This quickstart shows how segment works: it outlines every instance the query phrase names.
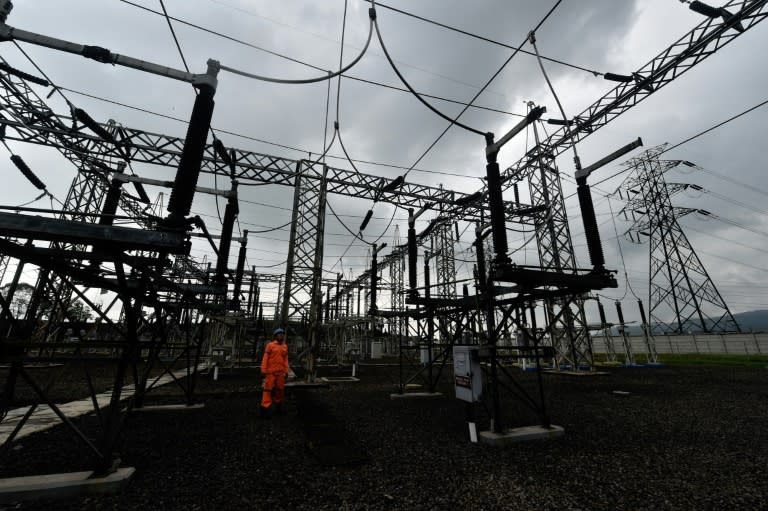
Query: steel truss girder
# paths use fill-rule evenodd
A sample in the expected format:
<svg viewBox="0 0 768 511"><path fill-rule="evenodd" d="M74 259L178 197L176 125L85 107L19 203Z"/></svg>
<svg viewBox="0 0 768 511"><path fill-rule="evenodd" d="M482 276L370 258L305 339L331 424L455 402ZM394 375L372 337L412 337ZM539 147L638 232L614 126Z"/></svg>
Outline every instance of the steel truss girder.
<svg viewBox="0 0 768 511"><path fill-rule="evenodd" d="M707 18L637 71L638 81L619 84L575 117L575 129L560 128L547 137L541 144L554 157L585 138L686 72L763 20L768 16L768 0L733 0L723 5L733 14L733 18ZM517 181L524 179L536 169L529 168L532 158L527 155L502 172L503 185L507 190ZM744 27L743 33L732 28L739 23Z"/></svg>
<svg viewBox="0 0 768 511"><path fill-rule="evenodd" d="M119 162L125 161L125 155L118 153L103 153L107 142L97 137L83 138L79 139L65 136L67 132L83 128L74 127L72 120L57 116L24 80L9 73L0 71L0 102L4 109L15 121L0 118L0 122L13 122L24 131L28 131L33 126L37 129L50 129L51 143L45 144L56 148L81 172L75 177L65 202L65 209L81 212L99 212L107 181L104 175L104 168L116 169ZM123 209L138 216L143 209L130 198L122 196L120 204ZM115 126L105 125L106 130L112 131ZM7 64L5 60L0 57L0 62Z"/></svg>
<svg viewBox="0 0 768 511"><path fill-rule="evenodd" d="M173 167L178 165L185 139L164 135L151 133L122 126L114 127L117 143L107 142L85 131L85 126L68 127L73 121L68 117L52 114L48 116L34 116L22 121L0 119L0 125L7 126L6 139L60 148L63 152L73 146L88 146L94 158L110 158ZM454 202L469 195L460 192L408 182L404 183L393 192L382 192L383 188L395 180L338 168L327 167L327 192L394 204L401 207L419 209L429 203L444 205L444 214L471 219L480 219L483 207L471 206L458 206ZM233 148L231 152L235 163L235 178L239 180L293 186L297 175L297 160L274 156ZM209 144L206 148L201 168L202 172L230 177L230 167L219 158L213 145ZM511 219L519 220L519 216L512 212L521 206L508 202L507 207ZM51 115L56 122L42 122L41 117L49 121ZM316 175L307 179L319 179Z"/></svg>
<svg viewBox="0 0 768 511"><path fill-rule="evenodd" d="M73 180L64 203L64 210L82 213L99 213L108 185L103 168L116 169L119 161L111 157L97 158L94 154L104 142L98 139L76 143L68 140L64 137L59 137L57 149L76 166L79 172ZM49 127L56 130L66 130L67 126L61 122L49 107L29 86L24 80L9 73L0 72L0 99L4 110L22 125L29 123ZM48 286L56 296L60 297L64 308L68 307L72 294L59 282L48 282ZM124 210L133 213L136 217L141 217L141 208L123 194L120 198L120 203ZM56 243L55 248L81 250L86 248L65 243ZM100 217L93 215L72 217L78 220L88 222L96 222ZM38 287L46 281L47 276L38 281ZM5 62L0 56L0 61Z"/></svg>
<svg viewBox="0 0 768 511"><path fill-rule="evenodd" d="M438 289L437 296L443 298L452 298L456 296L455 286L456 278L456 274L454 254L453 224L449 223L443 223L435 229L432 239L432 249L435 254L437 275L437 281Z"/></svg>
<svg viewBox="0 0 768 511"><path fill-rule="evenodd" d="M540 206L543 210L534 217L534 221L540 264L545 270L575 275L577 267L569 229L560 175L552 152L541 150L541 143L537 145L531 153L532 160L528 177L532 207ZM592 368L593 363L591 343L584 308L584 299L578 296L563 299L559 298L545 300L545 310L549 321L554 322L551 326L551 341L556 353L557 368L567 363L574 371L585 366ZM534 126L534 133L538 141L538 132Z"/></svg>

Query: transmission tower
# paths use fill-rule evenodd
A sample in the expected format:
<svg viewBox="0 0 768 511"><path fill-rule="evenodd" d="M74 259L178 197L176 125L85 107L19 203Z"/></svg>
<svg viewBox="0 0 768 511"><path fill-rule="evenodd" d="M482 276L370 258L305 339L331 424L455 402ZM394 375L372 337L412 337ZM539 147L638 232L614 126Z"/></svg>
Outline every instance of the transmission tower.
<svg viewBox="0 0 768 511"><path fill-rule="evenodd" d="M682 333L690 330L707 332L740 331L737 323L680 226L677 218L701 210L673 207L670 196L688 186L677 184L667 184L664 178L665 172L682 162L658 159L667 145L659 145L624 163L634 171L621 186L626 192L620 196L628 198L628 203L623 211L631 213L635 221L626 234L629 240L639 244L646 236L650 241L649 280L649 320L652 333Z"/></svg>

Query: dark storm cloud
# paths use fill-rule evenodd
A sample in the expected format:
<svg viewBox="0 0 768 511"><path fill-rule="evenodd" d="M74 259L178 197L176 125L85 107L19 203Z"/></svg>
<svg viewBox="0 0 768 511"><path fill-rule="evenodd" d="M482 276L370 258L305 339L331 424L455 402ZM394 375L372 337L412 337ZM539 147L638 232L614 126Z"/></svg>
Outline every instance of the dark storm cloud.
<svg viewBox="0 0 768 511"><path fill-rule="evenodd" d="M761 101L768 72L766 66L748 55L766 44L766 28L761 25L590 137L578 147L587 164L640 135L649 146L665 142L676 143ZM676 1L564 1L536 34L541 54L602 72L626 73L636 70L699 22L701 18ZM245 1L229 0L165 1L171 15L325 69L337 68L344 1ZM471 99L512 51L469 38L380 7L378 11L383 39L400 69L418 91L462 101ZM68 2L66 10L55 0L18 1L8 23L18 27L84 43L101 45L121 53L180 68L182 64L164 19L118 1ZM220 73L214 126L317 154L323 147L328 84L293 86L274 85ZM352 157L410 167L448 124L407 94L344 79L338 114L344 142ZM188 85L24 45L57 84L187 120L194 96ZM388 5L511 45L519 45L555 2L427 0L420 1L388 0ZM748 184L760 184L764 173L762 142L766 113L763 109L668 153L669 158L684 158ZM317 76L321 71L175 23L174 27L192 71L201 72L208 57L260 75L290 78ZM524 99L547 106L550 116L560 116L533 56L517 55L477 100L477 104L513 112L525 112ZM733 239L762 250L768 247L765 237L717 220L704 223L689 217L685 223L708 234L688 233L695 249L760 267L757 250L728 244L707 234ZM483 139L454 126L418 167L481 176L484 172ZM611 88L611 84L589 73L549 62L544 63L569 117L577 114ZM145 130L183 136L185 125L68 93L70 99L100 121L110 119ZM764 215L706 195L699 198L676 198L757 231L768 231ZM53 152L19 147L63 197L75 169ZM348 63L362 47L368 33L367 2L349 0L344 55ZM349 75L401 87L374 36L368 53ZM704 172L682 176L706 188L755 206L766 198ZM756 282L766 278L760 270L704 255L714 280ZM502 133L518 120L513 116L470 109L461 120L481 130ZM647 278L647 245L634 246L622 240L623 257L638 290ZM271 226L284 224L287 211L244 203L240 222ZM243 199L284 207L292 202L291 188L271 186L243 190ZM412 172L408 180L467 191L478 188L478 180ZM307 157L305 153L222 134L226 144L290 158ZM341 218L354 230L371 204L343 197L330 197L334 208L355 216ZM624 273L611 221L601 225L609 265ZM579 260L587 264L576 201L567 200ZM358 243L345 260L345 270L363 271L365 248ZM5 42L3 57L24 70L34 71L14 47ZM509 146L501 156L504 164L514 163L525 149L522 138ZM249 249L284 251L285 243L254 237ZM217 213L211 197L197 197L194 208L215 217ZM341 255L350 239L332 235L326 239L344 246L326 247L326 254ZM403 170L360 165L362 171L392 177ZM173 170L137 165L138 173L168 176ZM448 115L457 115L462 106L428 100ZM336 81L330 85L330 126L336 118ZM557 159L564 175L574 173L569 152ZM256 250L249 252L249 263L281 257ZM388 222L376 219L365 233L375 239ZM19 194L7 187L1 191L3 203L17 202ZM330 216L327 231L338 235L347 231ZM57 112L68 113L68 107L55 96L49 101ZM376 216L388 218L392 210L376 205ZM137 3L159 11L159 2L144 0ZM613 192L621 177L599 187ZM288 239L285 229L265 236ZM349 164L329 159L331 165L349 168ZM326 270L339 258L326 256ZM573 186L565 179L565 194L573 193ZM629 226L617 220L619 235ZM15 175L21 189L34 192ZM329 153L342 155L338 142ZM604 200L597 214L608 213ZM754 302L767 301L754 291ZM622 298L623 284L613 298ZM620 169L613 165L603 177Z"/></svg>

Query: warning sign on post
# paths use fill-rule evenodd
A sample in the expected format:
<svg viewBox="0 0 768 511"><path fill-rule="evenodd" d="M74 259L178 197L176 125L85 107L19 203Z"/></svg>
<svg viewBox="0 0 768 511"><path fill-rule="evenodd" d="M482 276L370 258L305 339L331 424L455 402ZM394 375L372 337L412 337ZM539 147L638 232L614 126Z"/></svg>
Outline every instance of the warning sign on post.
<svg viewBox="0 0 768 511"><path fill-rule="evenodd" d="M454 372L454 388L457 398L471 403L479 400L482 395L482 372L480 364L480 346L460 345L453 346Z"/></svg>
<svg viewBox="0 0 768 511"><path fill-rule="evenodd" d="M463 375L455 375L455 385L460 387L469 388L471 389L471 380L469 376Z"/></svg>

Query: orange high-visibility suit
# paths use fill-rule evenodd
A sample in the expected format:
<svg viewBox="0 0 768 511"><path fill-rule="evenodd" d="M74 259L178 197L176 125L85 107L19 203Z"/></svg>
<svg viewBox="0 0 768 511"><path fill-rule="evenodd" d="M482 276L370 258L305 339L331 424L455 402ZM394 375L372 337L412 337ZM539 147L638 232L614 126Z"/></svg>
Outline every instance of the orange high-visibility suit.
<svg viewBox="0 0 768 511"><path fill-rule="evenodd" d="M261 371L265 378L263 390L261 406L264 408L269 408L273 402L277 404L281 403L284 397L285 380L289 371L288 354L288 349L287 344L273 340L266 346L261 365Z"/></svg>

